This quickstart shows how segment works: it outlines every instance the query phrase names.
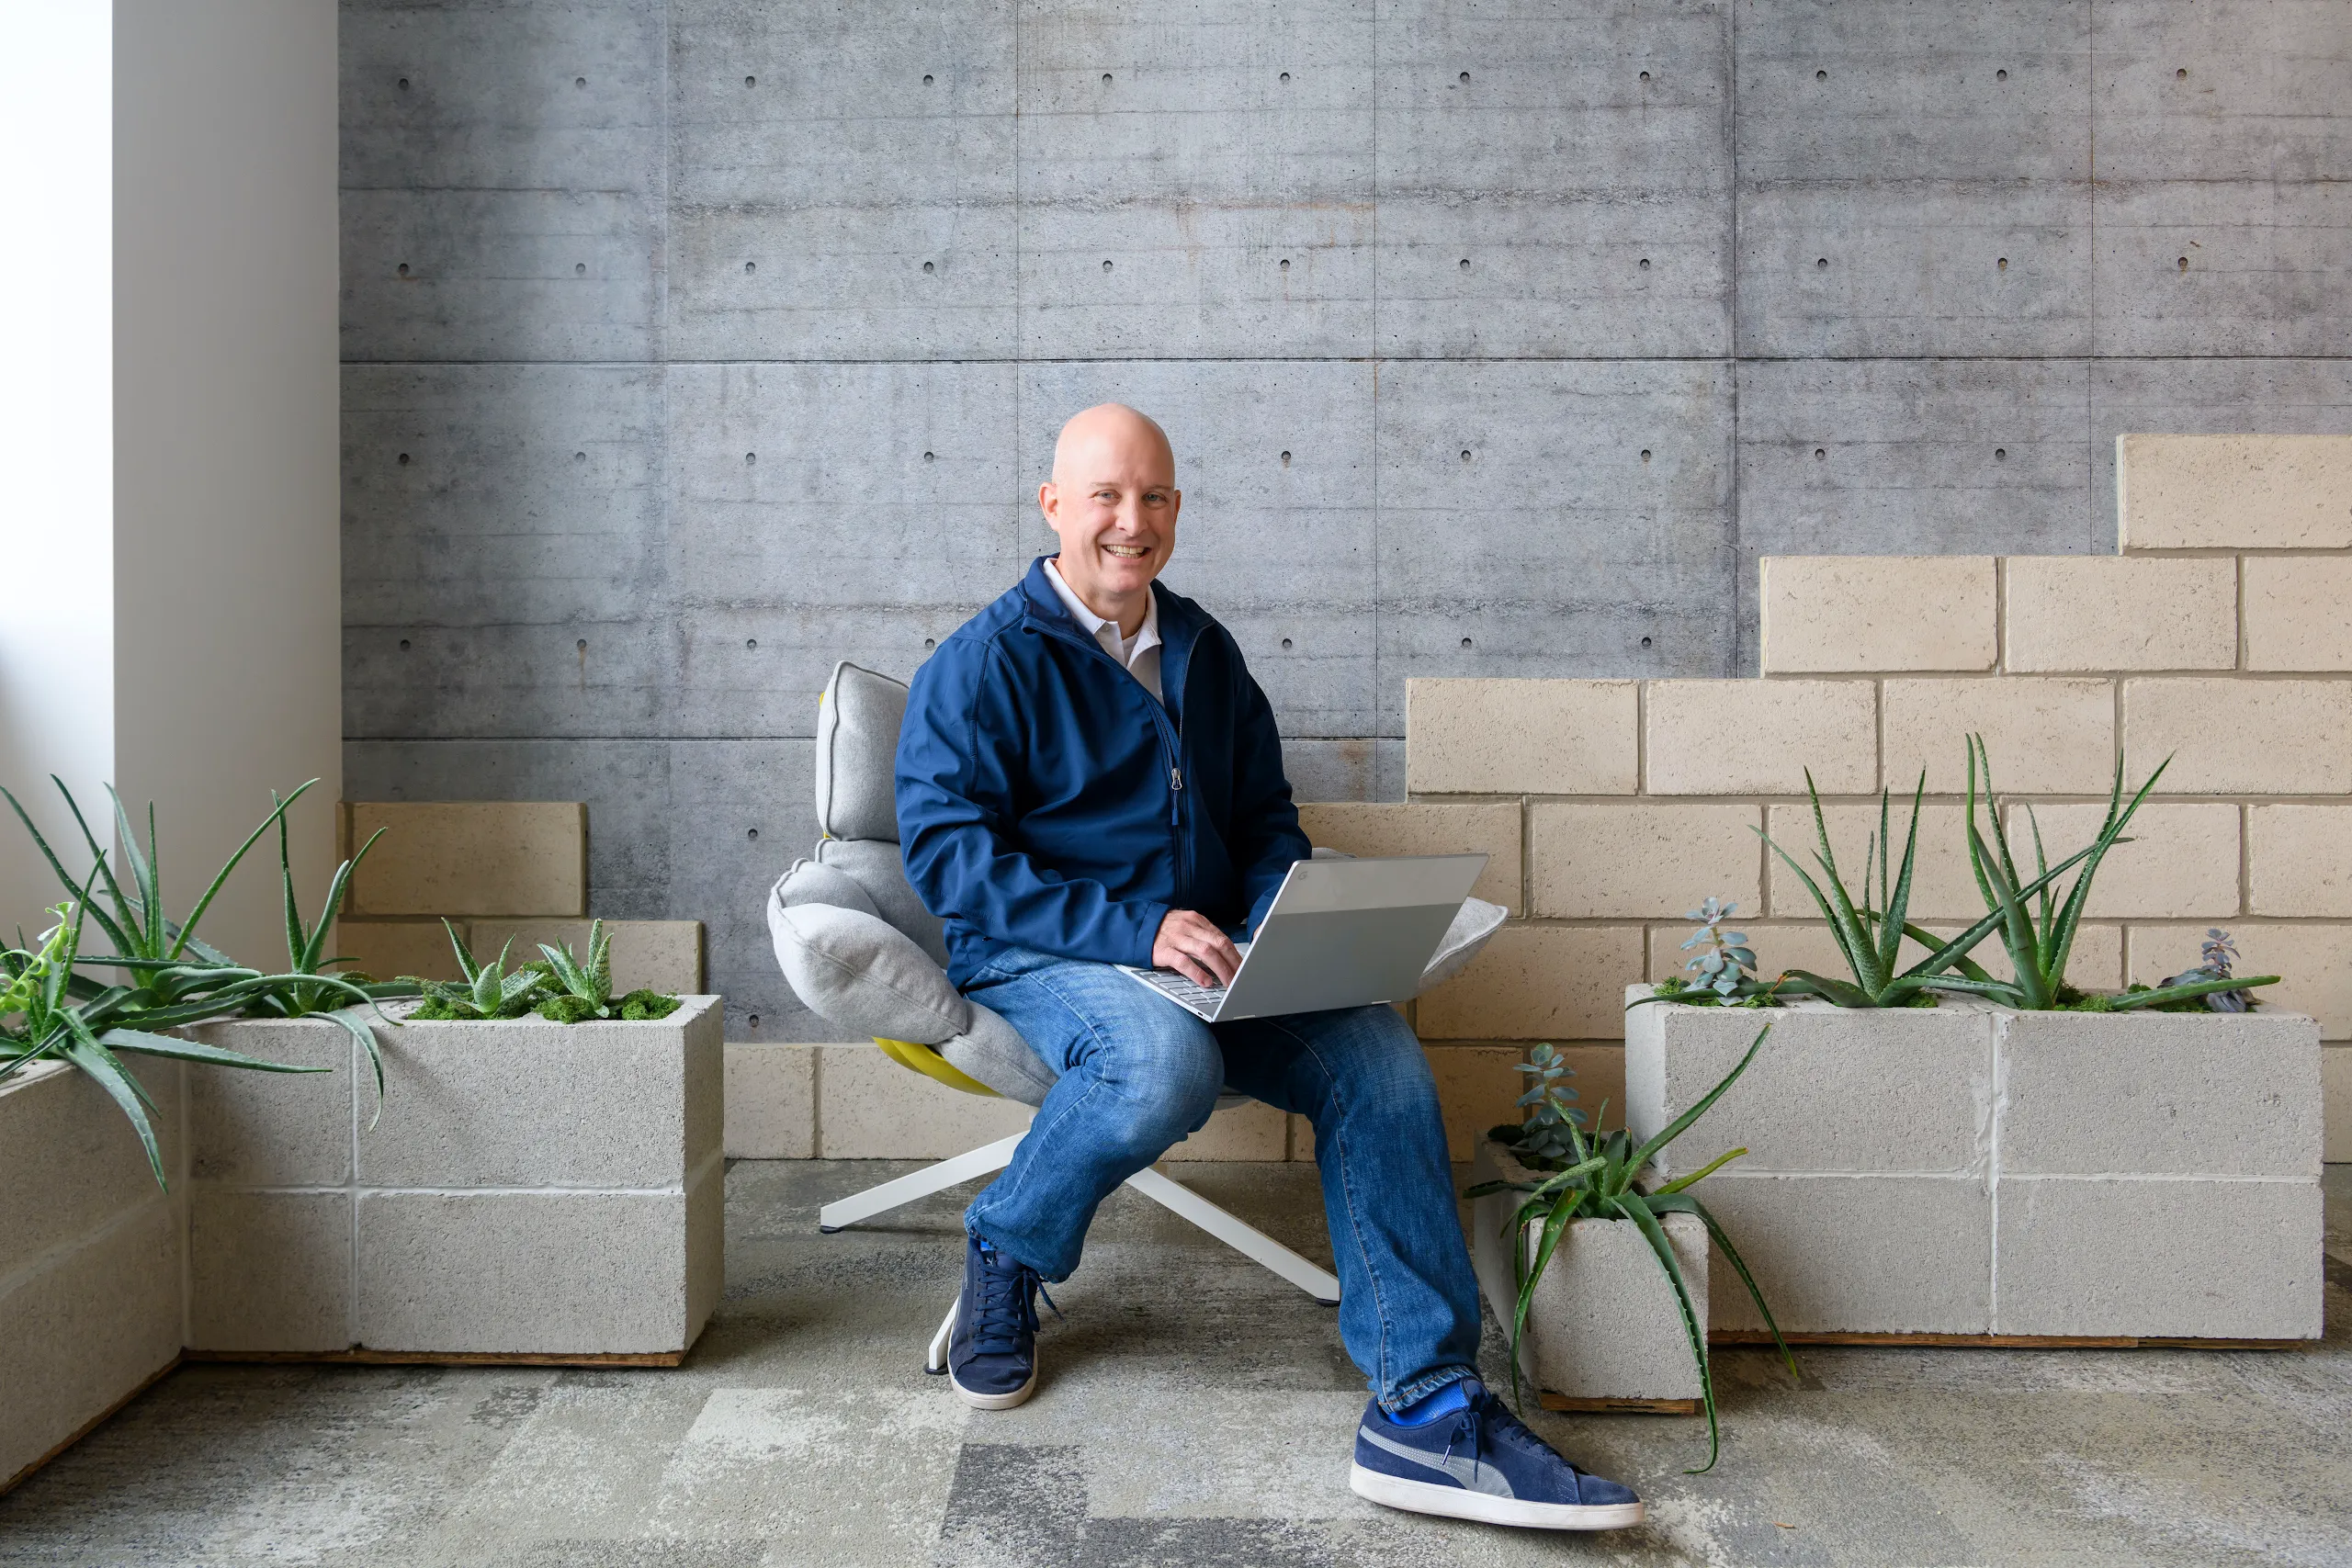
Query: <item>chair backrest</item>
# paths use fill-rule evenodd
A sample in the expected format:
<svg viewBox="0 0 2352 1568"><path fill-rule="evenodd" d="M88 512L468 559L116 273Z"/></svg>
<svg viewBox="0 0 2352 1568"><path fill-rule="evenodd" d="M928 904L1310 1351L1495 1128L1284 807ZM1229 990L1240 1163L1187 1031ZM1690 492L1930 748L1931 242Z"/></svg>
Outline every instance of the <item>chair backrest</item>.
<svg viewBox="0 0 2352 1568"><path fill-rule="evenodd" d="M815 749L815 805L823 840L817 847L817 861L848 874L865 889L883 919L917 942L936 963L947 962L942 921L926 910L905 876L898 840L894 795L895 750L908 697L908 685L845 660L836 664L820 698Z"/></svg>

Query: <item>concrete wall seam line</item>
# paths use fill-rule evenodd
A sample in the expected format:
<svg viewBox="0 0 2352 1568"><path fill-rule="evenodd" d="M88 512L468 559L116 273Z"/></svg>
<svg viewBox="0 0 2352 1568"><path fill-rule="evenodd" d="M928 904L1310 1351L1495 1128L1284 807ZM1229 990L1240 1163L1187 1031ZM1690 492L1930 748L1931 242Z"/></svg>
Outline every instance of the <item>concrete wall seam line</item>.
<svg viewBox="0 0 2352 1568"><path fill-rule="evenodd" d="M254 1184L204 1180L198 1183L205 1192L225 1194L264 1194L282 1196L326 1196L350 1194L356 1198L384 1195L455 1197L491 1197L587 1195L621 1197L642 1196L678 1196L715 1163L707 1158L697 1166L695 1175L681 1184L657 1187L623 1187L587 1185L532 1187L485 1186L461 1187L378 1185L364 1182L319 1186Z"/></svg>
<svg viewBox="0 0 2352 1568"><path fill-rule="evenodd" d="M178 1206L174 1199L159 1190L147 1200L118 1211L103 1222L76 1235L55 1242L0 1276L0 1299L6 1296L90 1247L101 1244L127 1226L150 1221L159 1207L174 1211L176 1220Z"/></svg>

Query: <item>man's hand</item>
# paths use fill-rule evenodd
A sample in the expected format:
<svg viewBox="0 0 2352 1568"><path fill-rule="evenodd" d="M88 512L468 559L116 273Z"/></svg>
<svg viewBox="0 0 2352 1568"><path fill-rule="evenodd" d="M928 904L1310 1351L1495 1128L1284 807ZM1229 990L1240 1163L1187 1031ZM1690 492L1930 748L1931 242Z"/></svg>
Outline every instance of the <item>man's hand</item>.
<svg viewBox="0 0 2352 1568"><path fill-rule="evenodd" d="M1213 921L1194 911L1172 908L1163 919L1155 938L1151 960L1155 967L1172 969L1198 985L1218 987L1229 985L1241 962L1237 947Z"/></svg>

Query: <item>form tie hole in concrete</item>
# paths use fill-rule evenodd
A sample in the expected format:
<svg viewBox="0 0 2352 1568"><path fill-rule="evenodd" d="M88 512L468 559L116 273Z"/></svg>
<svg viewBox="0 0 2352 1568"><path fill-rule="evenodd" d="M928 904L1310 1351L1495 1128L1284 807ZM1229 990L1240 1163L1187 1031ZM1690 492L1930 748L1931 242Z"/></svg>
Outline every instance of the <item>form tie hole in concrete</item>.
<svg viewBox="0 0 2352 1568"><path fill-rule="evenodd" d="M747 830L747 838L752 840L756 840L759 837L759 830L755 828L752 828Z"/></svg>
<svg viewBox="0 0 2352 1568"><path fill-rule="evenodd" d="M1652 262L1647 258L1642 258L1639 262L1639 269L1646 271L1651 269Z"/></svg>
<svg viewBox="0 0 2352 1568"><path fill-rule="evenodd" d="M1461 73L1458 77L1458 85L1466 85L1471 83L1471 74L1465 71Z"/></svg>
<svg viewBox="0 0 2352 1568"><path fill-rule="evenodd" d="M924 261L922 270L927 275L935 273L935 264L931 261Z"/></svg>
<svg viewBox="0 0 2352 1568"><path fill-rule="evenodd" d="M1640 640L1640 646L1645 649L1652 647L1653 640L1651 637L1647 636L1644 636Z"/></svg>
<svg viewBox="0 0 2352 1568"><path fill-rule="evenodd" d="M575 451L573 460L577 463L584 463L586 457L584 451Z"/></svg>
<svg viewBox="0 0 2352 1568"><path fill-rule="evenodd" d="M926 462L931 462L934 460L935 457L934 453L927 450L922 455L922 459Z"/></svg>
<svg viewBox="0 0 2352 1568"><path fill-rule="evenodd" d="M400 466L407 466L411 461L411 456L405 452L398 454L397 461Z"/></svg>
<svg viewBox="0 0 2352 1568"><path fill-rule="evenodd" d="M1292 81L1291 73L1284 72L1280 73L1280 82L1284 85L1288 85Z"/></svg>
<svg viewBox="0 0 2352 1568"><path fill-rule="evenodd" d="M1472 452L1468 449L1463 449L1460 453L1460 460L1464 463L1472 461Z"/></svg>
<svg viewBox="0 0 2352 1568"><path fill-rule="evenodd" d="M926 73L922 78L922 85L929 86L934 85L934 78L933 74Z"/></svg>
<svg viewBox="0 0 2352 1568"><path fill-rule="evenodd" d="M575 87L584 89L587 84L584 76L575 78Z"/></svg>
<svg viewBox="0 0 2352 1568"><path fill-rule="evenodd" d="M408 264L402 263L397 266L397 276L403 277L409 276L411 269Z"/></svg>
<svg viewBox="0 0 2352 1568"><path fill-rule="evenodd" d="M1816 461L1826 460L1826 448L1816 447L1814 451L1813 456Z"/></svg>
<svg viewBox="0 0 2352 1568"><path fill-rule="evenodd" d="M588 646L586 639L582 638L576 641L576 652L583 655L587 651Z"/></svg>
<svg viewBox="0 0 2352 1568"><path fill-rule="evenodd" d="M411 639L403 638L399 641L399 650L405 652L411 650Z"/></svg>
<svg viewBox="0 0 2352 1568"><path fill-rule="evenodd" d="M2184 255L2177 258L2177 270L2182 273L2186 273L2188 269L2189 263L2188 258Z"/></svg>
<svg viewBox="0 0 2352 1568"><path fill-rule="evenodd" d="M1817 270L1826 270L1830 264L1827 257L1817 258L1816 265Z"/></svg>
<svg viewBox="0 0 2352 1568"><path fill-rule="evenodd" d="M1290 269L1291 264L1289 260L1285 258L1279 262L1279 270L1286 273Z"/></svg>
<svg viewBox="0 0 2352 1568"><path fill-rule="evenodd" d="M743 270L747 276L756 273L756 263L746 261Z"/></svg>
<svg viewBox="0 0 2352 1568"><path fill-rule="evenodd" d="M1650 449L1642 449L1639 454L1641 461L1647 463L1651 461L1654 456Z"/></svg>
<svg viewBox="0 0 2352 1568"><path fill-rule="evenodd" d="M756 453L747 451L744 455L744 461L747 466L756 464Z"/></svg>
<svg viewBox="0 0 2352 1568"><path fill-rule="evenodd" d="M1826 82L1827 74L1825 68L1820 70L1816 70L1815 76L1817 82Z"/></svg>
<svg viewBox="0 0 2352 1568"><path fill-rule="evenodd" d="M1459 269L1463 271L1467 271L1471 269L1471 264L1470 259L1465 257L1461 259L1459 263Z"/></svg>
<svg viewBox="0 0 2352 1568"><path fill-rule="evenodd" d="M1996 70L1996 81L2005 82L2007 80L2008 74L2006 69Z"/></svg>
<svg viewBox="0 0 2352 1568"><path fill-rule="evenodd" d="M756 76L748 74L744 79L743 84L746 88L751 88L756 86Z"/></svg>
<svg viewBox="0 0 2352 1568"><path fill-rule="evenodd" d="M406 77L398 78L397 85L398 89L401 91L410 90L411 86L410 79Z"/></svg>
<svg viewBox="0 0 2352 1568"><path fill-rule="evenodd" d="M758 1028L760 1023L759 1015L751 1013L748 1018L749 1026L754 1029Z"/></svg>
<svg viewBox="0 0 2352 1568"><path fill-rule="evenodd" d="M758 646L756 638L748 638L746 642L746 648L750 650L756 650Z"/></svg>
<svg viewBox="0 0 2352 1568"><path fill-rule="evenodd" d="M2176 70L2176 80L2186 80L2189 74L2186 68L2180 68Z"/></svg>
<svg viewBox="0 0 2352 1568"><path fill-rule="evenodd" d="M1114 265L1112 260L1106 258L1102 265L1102 270L1107 274L1113 271Z"/></svg>
<svg viewBox="0 0 2352 1568"><path fill-rule="evenodd" d="M1996 447L1994 456L1997 461L2006 461L2007 455L2005 447Z"/></svg>
<svg viewBox="0 0 2352 1568"><path fill-rule="evenodd" d="M1280 453L1280 463L1285 468L1291 465L1292 454L1289 450L1284 450Z"/></svg>
<svg viewBox="0 0 2352 1568"><path fill-rule="evenodd" d="M2009 264L2007 258L2001 257L1996 259L1996 270L2006 271Z"/></svg>
<svg viewBox="0 0 2352 1568"><path fill-rule="evenodd" d="M1472 648L1473 644L1473 639L1468 637L1464 637L1460 642L1460 647L1466 649Z"/></svg>
<svg viewBox="0 0 2352 1568"><path fill-rule="evenodd" d="M1645 85L1651 81L1651 74L1648 71L1644 71L1639 73L1639 80Z"/></svg>
<svg viewBox="0 0 2352 1568"><path fill-rule="evenodd" d="M1108 86L1113 85L1113 74L1109 73L1105 73L1102 77L1102 85Z"/></svg>
<svg viewBox="0 0 2352 1568"><path fill-rule="evenodd" d="M1293 649L1293 639L1287 637L1281 638L1280 645L1283 649L1287 650Z"/></svg>
<svg viewBox="0 0 2352 1568"><path fill-rule="evenodd" d="M935 647L935 639L928 637L923 640L923 645L926 649L932 649Z"/></svg>
<svg viewBox="0 0 2352 1568"><path fill-rule="evenodd" d="M585 266L584 263L575 263L575 276L584 276L587 270Z"/></svg>

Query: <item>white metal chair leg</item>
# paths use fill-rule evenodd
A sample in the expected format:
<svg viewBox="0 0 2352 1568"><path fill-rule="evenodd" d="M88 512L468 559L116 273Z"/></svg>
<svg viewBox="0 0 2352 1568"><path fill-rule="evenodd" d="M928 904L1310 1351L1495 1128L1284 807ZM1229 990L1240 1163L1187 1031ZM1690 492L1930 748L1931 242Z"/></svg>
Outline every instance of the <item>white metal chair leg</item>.
<svg viewBox="0 0 2352 1568"><path fill-rule="evenodd" d="M828 1234L1006 1167L1024 1134L1017 1134L821 1207L819 1230Z"/></svg>
<svg viewBox="0 0 2352 1568"><path fill-rule="evenodd" d="M952 1303L938 1330L930 1342L925 1366L926 1372L933 1374L944 1373L947 1369L947 1353L960 1303L960 1293Z"/></svg>
<svg viewBox="0 0 2352 1568"><path fill-rule="evenodd" d="M1327 1305L1337 1304L1341 1292L1337 1277L1156 1169L1148 1168L1128 1178L1125 1184L1230 1246Z"/></svg>

